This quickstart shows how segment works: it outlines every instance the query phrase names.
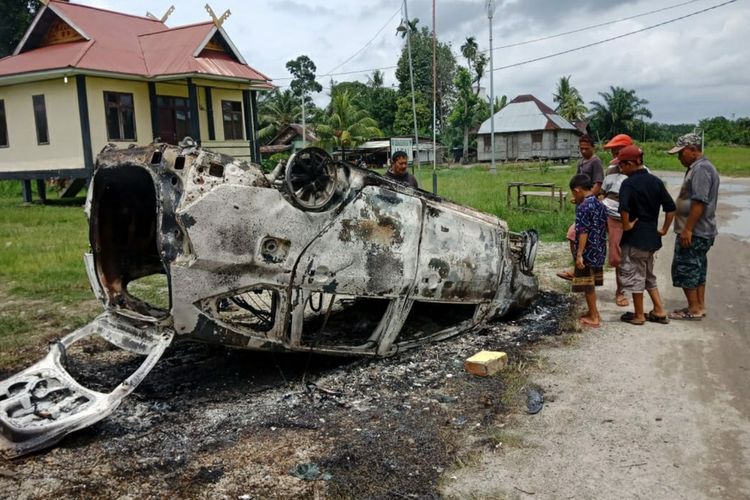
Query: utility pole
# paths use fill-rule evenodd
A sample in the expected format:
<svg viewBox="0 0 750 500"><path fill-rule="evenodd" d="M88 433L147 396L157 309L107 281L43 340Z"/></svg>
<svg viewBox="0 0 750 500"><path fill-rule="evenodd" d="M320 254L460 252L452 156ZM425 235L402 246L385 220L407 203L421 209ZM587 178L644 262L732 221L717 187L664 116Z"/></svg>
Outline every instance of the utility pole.
<svg viewBox="0 0 750 500"><path fill-rule="evenodd" d="M416 110L414 84L413 69L411 45L410 39L411 35L411 25L409 24L408 5L407 0L403 1L405 21L397 28L397 32L404 30L406 35L410 77L412 108L415 142L413 152L412 174L414 174L415 166L418 170L420 168L419 151L419 140Z"/></svg>
<svg viewBox="0 0 750 500"><path fill-rule="evenodd" d="M493 28L492 21L495 9L495 0L487 0L486 3L487 13L489 21L489 41L490 63L490 108L491 114L490 118L491 126L491 163L490 174L496 174L497 172L495 156L495 139L494 116L495 112L494 107L495 102L494 93L494 68L493 45Z"/></svg>
<svg viewBox="0 0 750 500"><path fill-rule="evenodd" d="M302 96L302 148L304 149L306 146L306 137L305 104L305 94L304 89L301 94Z"/></svg>
<svg viewBox="0 0 750 500"><path fill-rule="evenodd" d="M432 14L433 36L433 170L432 174L433 194L437 195L437 185L436 162L437 151L436 144L436 96L437 92L436 85L437 87L436 70L436 11L435 0L432 0Z"/></svg>

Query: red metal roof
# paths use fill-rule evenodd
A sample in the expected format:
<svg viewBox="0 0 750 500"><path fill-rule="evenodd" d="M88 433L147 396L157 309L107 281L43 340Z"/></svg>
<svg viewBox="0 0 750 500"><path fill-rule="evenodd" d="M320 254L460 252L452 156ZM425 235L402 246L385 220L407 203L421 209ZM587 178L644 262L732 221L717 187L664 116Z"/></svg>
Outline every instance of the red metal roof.
<svg viewBox="0 0 750 500"><path fill-rule="evenodd" d="M55 0L51 0L47 6L42 8L35 19L36 25L26 38L19 54L0 59L0 77L47 70L70 68L152 77L185 74L204 74L208 76L239 78L267 83L269 79L248 65L236 60L232 54L204 49L197 57L193 56L213 32L231 45L221 30L217 30L212 22L202 23L170 29L161 21ZM64 43L37 48L36 44L53 18L60 18L90 40Z"/></svg>

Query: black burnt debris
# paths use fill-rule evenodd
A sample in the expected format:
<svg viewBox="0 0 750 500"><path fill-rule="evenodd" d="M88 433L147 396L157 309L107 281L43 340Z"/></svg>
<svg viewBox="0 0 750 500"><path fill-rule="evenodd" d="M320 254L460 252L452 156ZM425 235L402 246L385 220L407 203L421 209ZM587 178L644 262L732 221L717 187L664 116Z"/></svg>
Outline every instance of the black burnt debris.
<svg viewBox="0 0 750 500"><path fill-rule="evenodd" d="M505 322L488 323L484 329L384 359L337 358L305 353L290 354L249 352L196 343L178 343L169 348L152 373L110 418L67 437L54 449L3 464L0 486L18 497L85 496L96 490L98 496L254 498L437 498L440 477L454 466L468 439L482 450L493 451L497 445L487 436L510 415L508 390L519 390L503 375L486 378L471 377L463 369L463 360L481 349L507 351L512 366L526 359L529 343L546 336L558 334L573 312L569 297L543 292L539 304ZM69 369L80 382L106 390L141 361L123 355L104 342L95 339L69 352ZM289 473L299 467L302 473L318 471L318 479L306 480ZM525 390L516 395L523 406Z"/></svg>

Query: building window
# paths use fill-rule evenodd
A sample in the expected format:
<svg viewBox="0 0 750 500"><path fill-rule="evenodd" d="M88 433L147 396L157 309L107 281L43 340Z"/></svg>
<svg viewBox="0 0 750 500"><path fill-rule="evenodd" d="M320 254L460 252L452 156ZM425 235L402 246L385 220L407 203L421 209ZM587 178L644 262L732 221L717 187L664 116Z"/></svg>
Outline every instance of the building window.
<svg viewBox="0 0 750 500"><path fill-rule="evenodd" d="M491 150L491 135L490 137L489 135L484 137L484 152L490 152Z"/></svg>
<svg viewBox="0 0 750 500"><path fill-rule="evenodd" d="M222 110L224 129L224 136L225 140L242 140L244 137L243 133L242 112L242 106L241 102L235 101L226 101L222 100Z"/></svg>
<svg viewBox="0 0 750 500"><path fill-rule="evenodd" d="M5 113L5 109L4 100L0 100L0 147L7 147L9 146L7 125Z"/></svg>
<svg viewBox="0 0 750 500"><path fill-rule="evenodd" d="M127 93L109 92L105 91L104 94L106 125L107 129L108 140L121 140L133 141L137 140L136 134L134 110L134 103L133 94Z"/></svg>
<svg viewBox="0 0 750 500"><path fill-rule="evenodd" d="M532 132L531 135L532 139L532 143L537 144L541 146L543 138L543 132L539 131L540 132Z"/></svg>
<svg viewBox="0 0 750 500"><path fill-rule="evenodd" d="M39 145L49 144L49 138L47 121L45 100L44 95L32 95L35 122L37 137L37 141Z"/></svg>

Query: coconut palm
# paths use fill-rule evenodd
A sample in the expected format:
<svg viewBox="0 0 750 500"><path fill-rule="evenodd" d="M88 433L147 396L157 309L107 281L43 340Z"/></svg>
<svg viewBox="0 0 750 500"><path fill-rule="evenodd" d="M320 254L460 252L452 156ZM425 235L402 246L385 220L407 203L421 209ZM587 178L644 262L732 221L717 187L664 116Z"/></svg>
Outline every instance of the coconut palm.
<svg viewBox="0 0 750 500"><path fill-rule="evenodd" d="M478 52L478 45L476 41L475 37L471 36L472 37L467 37L465 42L460 48L461 54L466 58L467 62L467 66L471 72L471 70Z"/></svg>
<svg viewBox="0 0 750 500"><path fill-rule="evenodd" d="M372 74L367 76L367 85L373 88L379 88L383 86L384 82L384 73L380 70L374 70Z"/></svg>
<svg viewBox="0 0 750 500"><path fill-rule="evenodd" d="M553 96L553 100L557 105L556 111L564 118L572 122L581 120L588 111L577 88L570 84L570 75L561 77L558 83L557 88Z"/></svg>
<svg viewBox="0 0 750 500"><path fill-rule="evenodd" d="M652 113L646 107L648 100L638 98L634 90L610 86L610 92L598 92L604 102L591 101L590 127L603 137L610 137L619 133L627 133L633 135L639 118L652 118Z"/></svg>
<svg viewBox="0 0 750 500"><path fill-rule="evenodd" d="M376 122L367 112L356 107L349 92L345 91L334 93L323 123L317 126L316 130L320 139L320 144L325 147L329 147L341 150L343 156L347 148L351 148L371 138L383 136Z"/></svg>
<svg viewBox="0 0 750 500"><path fill-rule="evenodd" d="M258 133L260 141L264 143L273 138L284 126L298 122L301 116L301 100L293 94L291 90L288 89L282 92L275 90L265 99L259 104L259 119L261 127Z"/></svg>

